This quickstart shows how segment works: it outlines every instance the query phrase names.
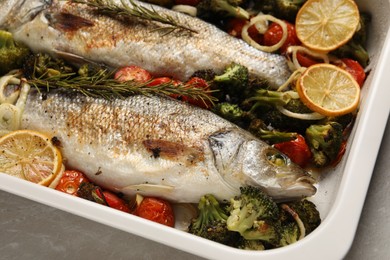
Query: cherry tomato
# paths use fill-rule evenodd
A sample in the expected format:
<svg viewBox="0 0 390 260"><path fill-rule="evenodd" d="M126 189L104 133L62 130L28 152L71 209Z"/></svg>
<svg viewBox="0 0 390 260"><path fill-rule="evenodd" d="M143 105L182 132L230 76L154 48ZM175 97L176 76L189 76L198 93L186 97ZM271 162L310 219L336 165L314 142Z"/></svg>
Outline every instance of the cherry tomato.
<svg viewBox="0 0 390 260"><path fill-rule="evenodd" d="M361 87L362 87L366 77L366 74L363 67L356 61L352 59L346 58L342 59L342 60L345 65L345 70L347 71L353 76L360 86Z"/></svg>
<svg viewBox="0 0 390 260"><path fill-rule="evenodd" d="M264 45L267 46L271 46L276 44L282 39L283 33L282 27L278 24L276 23L272 23L267 30L264 35ZM296 34L295 27L294 25L285 21L287 25L287 30L288 34L287 38L285 42L281 47L280 49L281 53L285 53L286 52L288 47L291 46L296 45L300 45L300 42Z"/></svg>
<svg viewBox="0 0 390 260"><path fill-rule="evenodd" d="M332 163L333 166L336 166L341 160L346 151L346 146L347 142L345 141L343 141L341 145L340 149L335 159Z"/></svg>
<svg viewBox="0 0 390 260"><path fill-rule="evenodd" d="M102 194L103 197L108 206L115 209L120 210L124 212L129 213L131 212L130 208L126 202L115 194L109 191L103 191Z"/></svg>
<svg viewBox="0 0 390 260"><path fill-rule="evenodd" d="M226 31L231 35L238 38L241 38L242 31L243 27L247 21L243 19L235 18L233 18L228 21ZM256 42L259 44L263 44L263 35L259 33L254 24L248 28L248 33L251 38Z"/></svg>
<svg viewBox="0 0 390 260"><path fill-rule="evenodd" d="M174 1L175 5L187 5L194 6L198 5L201 0L176 0Z"/></svg>
<svg viewBox="0 0 390 260"><path fill-rule="evenodd" d="M295 163L302 167L306 166L308 162L309 162L312 155L310 149L307 144L303 136L298 134L296 139L290 141L274 144L276 145L273 146L286 155Z"/></svg>
<svg viewBox="0 0 390 260"><path fill-rule="evenodd" d="M114 78L115 79L121 82L132 81L143 83L147 82L152 79L152 77L150 73L146 70L138 66L132 65L121 68L115 73Z"/></svg>
<svg viewBox="0 0 390 260"><path fill-rule="evenodd" d="M241 35L242 29L245 23L245 20L236 18L231 18L233 19L228 20L226 28L226 32L232 36L239 38L241 38Z"/></svg>
<svg viewBox="0 0 390 260"><path fill-rule="evenodd" d="M297 52L297 56L296 56L299 63L302 67L309 67L315 64L317 64L321 62L316 60L316 59L311 57L305 53L299 52Z"/></svg>
<svg viewBox="0 0 390 260"><path fill-rule="evenodd" d="M72 195L77 196L77 191L79 188L81 183L86 182L90 182L88 178L81 172L76 170L65 170L60 180L55 189Z"/></svg>
<svg viewBox="0 0 390 260"><path fill-rule="evenodd" d="M145 197L135 211L135 215L167 226L173 227L175 221L173 209L170 203L163 199L151 197Z"/></svg>
<svg viewBox="0 0 390 260"><path fill-rule="evenodd" d="M206 91L210 90L209 89L209 86L207 82L207 81L202 78L198 77L191 77L186 83L187 86L203 89ZM211 105L211 103L205 100L206 101L201 100L197 100L189 97L184 97L183 101L187 101L189 103L205 109L209 108Z"/></svg>
<svg viewBox="0 0 390 260"><path fill-rule="evenodd" d="M168 83L172 81L172 79L168 77L157 77L159 78L154 78L149 84L148 82L148 86L156 86Z"/></svg>

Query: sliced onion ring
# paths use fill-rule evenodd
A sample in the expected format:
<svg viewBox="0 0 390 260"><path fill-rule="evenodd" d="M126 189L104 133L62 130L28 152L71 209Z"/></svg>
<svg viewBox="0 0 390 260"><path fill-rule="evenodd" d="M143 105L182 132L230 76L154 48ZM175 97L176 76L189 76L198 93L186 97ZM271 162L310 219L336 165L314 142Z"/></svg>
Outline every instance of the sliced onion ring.
<svg viewBox="0 0 390 260"><path fill-rule="evenodd" d="M287 26L285 22L271 15L258 14L258 15L250 19L250 22L244 25L242 30L242 34L241 35L243 40L245 41L253 47L262 51L269 52L273 52L277 50L284 44L286 40L288 35ZM264 22L265 21L270 21L274 22L278 24L282 27L283 33L282 38L277 44L270 46L264 46L259 44L250 37L248 32L248 28L255 24L260 22Z"/></svg>
<svg viewBox="0 0 390 260"><path fill-rule="evenodd" d="M319 120L325 118L325 116L320 114L316 112L308 113L296 113L286 109L285 108L281 106L277 106L277 109L283 114L289 117L296 118L302 120Z"/></svg>
<svg viewBox="0 0 390 260"><path fill-rule="evenodd" d="M329 56L325 53L316 52L307 48L303 46L290 46L287 48L287 52L288 56L290 53L292 57L292 61L295 67L295 69L299 69L302 68L297 58L297 52L302 52L308 54L309 56L323 60L323 63L330 63L330 61Z"/></svg>

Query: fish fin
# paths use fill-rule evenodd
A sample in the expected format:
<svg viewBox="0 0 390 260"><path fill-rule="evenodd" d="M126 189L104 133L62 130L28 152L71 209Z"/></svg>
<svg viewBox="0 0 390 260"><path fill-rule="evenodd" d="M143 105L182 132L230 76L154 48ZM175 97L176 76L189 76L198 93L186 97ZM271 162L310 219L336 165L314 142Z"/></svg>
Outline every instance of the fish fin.
<svg viewBox="0 0 390 260"><path fill-rule="evenodd" d="M234 163L235 158L237 155L244 140L236 131L230 130L223 131L217 132L209 136L209 141L210 147L213 153L216 165L220 173L223 173L226 169L230 169L232 163Z"/></svg>
<svg viewBox="0 0 390 260"><path fill-rule="evenodd" d="M132 191L132 193L143 194L154 195L158 195L163 196L170 193L175 189L174 186L165 185L157 184L136 184L134 185L130 185L125 187L121 189L121 192L126 191Z"/></svg>
<svg viewBox="0 0 390 260"><path fill-rule="evenodd" d="M155 159L160 157L165 159L169 159L179 161L185 163L185 165L189 165L194 164L205 159L202 151L198 148L188 146L182 143L167 141L168 140L153 139L149 139L142 142L145 147L151 154Z"/></svg>
<svg viewBox="0 0 390 260"><path fill-rule="evenodd" d="M54 50L53 52L54 56L65 60L74 65L78 67L80 67L85 64L91 64L97 67L104 67L103 65L96 62L88 59L84 57L71 53L57 50Z"/></svg>
<svg viewBox="0 0 390 260"><path fill-rule="evenodd" d="M92 27L95 25L93 21L87 19L80 16L76 15L66 12L61 12L57 13L47 14L46 17L48 19L50 26L58 30L69 32L77 31L78 30L85 27Z"/></svg>

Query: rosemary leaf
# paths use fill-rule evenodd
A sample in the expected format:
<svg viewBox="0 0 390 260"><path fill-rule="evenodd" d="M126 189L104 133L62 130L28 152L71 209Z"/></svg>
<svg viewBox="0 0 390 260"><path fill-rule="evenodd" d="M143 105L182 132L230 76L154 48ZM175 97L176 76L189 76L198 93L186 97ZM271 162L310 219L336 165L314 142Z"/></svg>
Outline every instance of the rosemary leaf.
<svg viewBox="0 0 390 260"><path fill-rule="evenodd" d="M174 84L173 81L155 86L151 87L147 85L151 82L141 83L132 81L120 82L112 78L112 73L105 71L101 71L91 76L81 76L75 73L63 74L51 76L43 75L40 77L33 77L27 81L30 84L41 91L61 90L67 92L78 92L89 97L110 99L117 98L125 98L129 96L138 94L147 95L165 95L170 96L172 95L185 96L195 100L200 100L204 102L213 104L217 99L210 94L214 91L202 89L186 84Z"/></svg>
<svg viewBox="0 0 390 260"><path fill-rule="evenodd" d="M85 1L81 0L72 0L71 2L80 4L84 4L94 8L100 13L111 17L115 19L134 17L150 21L154 21L168 26L163 26L159 29L167 34L177 30L183 30L187 31L191 33L197 33L197 31L185 25L178 23L175 18L166 14L161 14L152 7L150 9L144 6L139 5L132 0L124 1L126 0L121 0L121 6L117 5L111 0L89 0Z"/></svg>

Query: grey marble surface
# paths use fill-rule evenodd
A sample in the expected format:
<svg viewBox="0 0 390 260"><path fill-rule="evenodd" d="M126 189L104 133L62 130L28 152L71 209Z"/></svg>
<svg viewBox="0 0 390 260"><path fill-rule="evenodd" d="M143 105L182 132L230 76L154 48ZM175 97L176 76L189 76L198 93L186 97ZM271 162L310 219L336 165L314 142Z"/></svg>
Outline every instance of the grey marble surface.
<svg viewBox="0 0 390 260"><path fill-rule="evenodd" d="M142 238L62 211L7 193L0 190L0 259L8 260L15 259L178 259L195 260L201 258ZM355 239L350 250L345 259L352 260L359 259L390 259L390 251L388 234L390 234L390 198L389 194L390 182L389 174L390 164L390 123L388 122L368 193L365 203Z"/></svg>

